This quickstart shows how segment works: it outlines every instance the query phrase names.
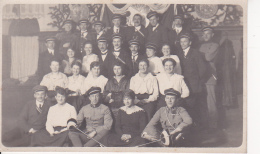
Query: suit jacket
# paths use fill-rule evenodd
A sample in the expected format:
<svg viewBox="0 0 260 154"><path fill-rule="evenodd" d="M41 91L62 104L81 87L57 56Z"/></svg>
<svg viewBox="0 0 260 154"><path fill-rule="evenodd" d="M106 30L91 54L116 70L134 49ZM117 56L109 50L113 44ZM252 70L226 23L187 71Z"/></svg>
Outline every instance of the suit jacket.
<svg viewBox="0 0 260 154"><path fill-rule="evenodd" d="M110 58L111 54L107 53L107 55L104 61L103 61L100 50L99 49L97 53L99 60L99 61L101 64L101 72L100 70L101 74L101 75L106 76L104 77L109 78L109 73L108 73L110 69L110 65L109 62L110 64L109 56Z"/></svg>
<svg viewBox="0 0 260 154"><path fill-rule="evenodd" d="M92 43L93 47L93 53L94 51L94 46L95 40L96 42L95 36L92 31L88 30L88 32L86 36L85 37L81 37L81 31L76 32L77 39L76 46L77 54L75 53L76 55L74 56L80 59L81 59L85 56L85 52L83 48L84 48L83 46L85 42L90 41Z"/></svg>
<svg viewBox="0 0 260 154"><path fill-rule="evenodd" d="M93 31L92 34L94 39L93 42L93 53L97 54L100 53L98 47L97 40L98 40L96 31ZM104 33L98 38L102 37L106 37L104 38L108 39L107 34L106 32L102 32Z"/></svg>
<svg viewBox="0 0 260 154"><path fill-rule="evenodd" d="M108 65L109 65L108 68L109 68L108 73L109 79L114 76L113 67L113 65L117 62L118 62L122 63L124 68L122 69L124 70L123 73L124 74L129 77L131 74L131 66L132 68L131 62L131 58L130 54L123 49L122 50L121 48L120 53L118 57L122 60L123 60L125 64L123 64L120 60L116 59L115 55L113 54L114 52L114 50L109 50L108 55L109 53L108 57L109 55L108 59L109 57L108 62L109 60Z"/></svg>
<svg viewBox="0 0 260 154"><path fill-rule="evenodd" d="M38 63L38 74L40 78L40 82L42 80L43 76L51 72L50 65L53 58L58 58L56 59L62 60L62 56L58 51L54 50L54 55L50 54L48 50L47 50L42 53L40 53Z"/></svg>
<svg viewBox="0 0 260 154"><path fill-rule="evenodd" d="M22 131L26 133L27 132L32 128L36 130L40 130L45 128L45 125L47 118L48 111L51 105L52 107L52 104L46 100L42 107L42 112L40 113L36 108L36 100L31 100L33 101L30 101L26 104L25 105L21 113L20 114L18 122L19 127Z"/></svg>
<svg viewBox="0 0 260 154"><path fill-rule="evenodd" d="M139 54L138 55L138 56L136 60L134 62L131 55L130 56L132 60L131 61L131 66L132 64L131 71L131 76L133 76L137 73L139 72L139 68L138 64L140 60L147 58L145 55Z"/></svg>
<svg viewBox="0 0 260 154"><path fill-rule="evenodd" d="M157 53L158 53L157 56L161 57L162 55L161 51L161 47L163 43L168 43L168 31L166 27L161 24L159 24L157 28L153 31L153 28L150 24L147 28L146 27L147 31L146 43L150 42L156 44L158 46Z"/></svg>
<svg viewBox="0 0 260 154"><path fill-rule="evenodd" d="M179 38L181 34L187 32L191 32L187 30L189 29L185 29L184 26L181 31L181 33L180 31L177 35L177 32L173 29L172 28L167 32L169 32L168 35L169 33L168 37L169 43L171 46L172 54L177 54L177 51L180 50L181 50L180 42Z"/></svg>
<svg viewBox="0 0 260 154"><path fill-rule="evenodd" d="M185 58L184 53L182 50L178 52L178 57L180 58L180 62L182 70L182 74L184 77L186 83L191 93L197 93L201 92L202 88L202 85L203 87L205 83L206 67L206 62L202 56L200 52L192 48L191 47Z"/></svg>

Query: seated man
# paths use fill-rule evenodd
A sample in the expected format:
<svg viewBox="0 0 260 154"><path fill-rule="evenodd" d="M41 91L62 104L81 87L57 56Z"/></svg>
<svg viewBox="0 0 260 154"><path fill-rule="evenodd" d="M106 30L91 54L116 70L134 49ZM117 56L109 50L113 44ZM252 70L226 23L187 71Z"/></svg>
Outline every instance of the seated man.
<svg viewBox="0 0 260 154"><path fill-rule="evenodd" d="M113 120L112 119L111 113L108 107L104 105L99 101L101 96L100 97L101 88L97 87L92 87L87 91L87 95L88 95L91 102L91 103L83 107L80 111L77 117L77 125L80 126L85 118L86 122L86 127L83 131L88 135L83 134L83 133L71 131L69 133L69 137L72 142L73 147L83 147L81 146L88 147L93 147L99 144L94 140L100 141L104 136L108 134L111 128Z"/></svg>
<svg viewBox="0 0 260 154"><path fill-rule="evenodd" d="M46 97L47 87L38 85L33 88L35 100L33 100L27 103L24 107L19 117L17 122L18 122L16 127L10 131L4 134L3 135L3 144L6 146L16 147L19 146L29 146L31 141L31 135L44 128L45 128L45 124L47 117L47 113L49 109L50 105L50 103L45 100Z"/></svg>
<svg viewBox="0 0 260 154"><path fill-rule="evenodd" d="M147 139L151 141L160 140L160 131L157 127L160 122L160 126L162 127L164 131L168 132L170 141L170 145L168 146L178 146L181 140L181 136L185 129L192 124L192 120L188 113L184 108L180 107L178 107L177 103L180 96L180 93L171 88L170 89L166 89L164 92L166 96L165 97L166 105L168 106L162 107L155 113L155 114L144 130L142 134L142 137ZM163 137L167 138L167 135Z"/></svg>

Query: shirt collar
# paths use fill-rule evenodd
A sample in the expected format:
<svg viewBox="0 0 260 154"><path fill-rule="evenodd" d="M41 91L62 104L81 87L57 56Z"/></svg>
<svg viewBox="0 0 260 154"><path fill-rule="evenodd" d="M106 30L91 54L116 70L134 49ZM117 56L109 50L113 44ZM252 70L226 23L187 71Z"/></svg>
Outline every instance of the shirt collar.
<svg viewBox="0 0 260 154"><path fill-rule="evenodd" d="M101 50L101 53L102 55L107 54L108 50L106 50L102 52Z"/></svg>
<svg viewBox="0 0 260 154"><path fill-rule="evenodd" d="M45 102L40 102L36 100L36 104L38 108L40 104L42 107L44 103Z"/></svg>
<svg viewBox="0 0 260 154"><path fill-rule="evenodd" d="M157 30L157 28L159 25L159 24L158 22L157 24L154 28L153 26L153 32L156 28Z"/></svg>
<svg viewBox="0 0 260 154"><path fill-rule="evenodd" d="M120 51L121 48L114 48L114 51Z"/></svg>
<svg viewBox="0 0 260 154"><path fill-rule="evenodd" d="M117 29L119 30L121 28L117 27L114 26L113 29L115 33Z"/></svg>
<svg viewBox="0 0 260 154"><path fill-rule="evenodd" d="M48 52L54 54L54 49L49 49L48 47Z"/></svg>
<svg viewBox="0 0 260 154"><path fill-rule="evenodd" d="M137 31L140 31L141 27L141 24L140 26L135 27L135 31L139 30Z"/></svg>
<svg viewBox="0 0 260 154"><path fill-rule="evenodd" d="M190 45L189 47L183 50L184 52L184 54L186 57L190 49Z"/></svg>

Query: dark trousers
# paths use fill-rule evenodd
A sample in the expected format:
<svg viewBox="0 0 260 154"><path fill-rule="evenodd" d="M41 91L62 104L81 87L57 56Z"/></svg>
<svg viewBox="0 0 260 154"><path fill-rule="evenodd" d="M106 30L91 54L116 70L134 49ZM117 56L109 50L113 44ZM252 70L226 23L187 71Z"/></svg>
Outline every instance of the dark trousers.
<svg viewBox="0 0 260 154"><path fill-rule="evenodd" d="M2 141L5 146L10 147L25 147L30 145L31 139L31 135L28 133L23 132L20 128L16 127L15 128L11 130L6 133L3 134Z"/></svg>

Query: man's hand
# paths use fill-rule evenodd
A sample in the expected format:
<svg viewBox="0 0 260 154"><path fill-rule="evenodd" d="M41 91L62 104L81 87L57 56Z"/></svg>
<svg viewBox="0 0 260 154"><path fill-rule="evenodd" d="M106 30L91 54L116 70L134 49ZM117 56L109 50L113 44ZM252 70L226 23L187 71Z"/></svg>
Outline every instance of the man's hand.
<svg viewBox="0 0 260 154"><path fill-rule="evenodd" d="M29 131L29 133L33 134L37 132L37 130L34 130L32 127Z"/></svg>
<svg viewBox="0 0 260 154"><path fill-rule="evenodd" d="M93 138L96 134L98 132L95 131L93 131L89 133L88 136L89 138Z"/></svg>
<svg viewBox="0 0 260 154"><path fill-rule="evenodd" d="M124 142L128 142L131 137L131 135L129 134L123 134L121 138L121 140L126 141Z"/></svg>
<svg viewBox="0 0 260 154"><path fill-rule="evenodd" d="M144 132L141 137L146 139L150 141L154 141L158 139L154 136L150 135L149 135L145 132Z"/></svg>

